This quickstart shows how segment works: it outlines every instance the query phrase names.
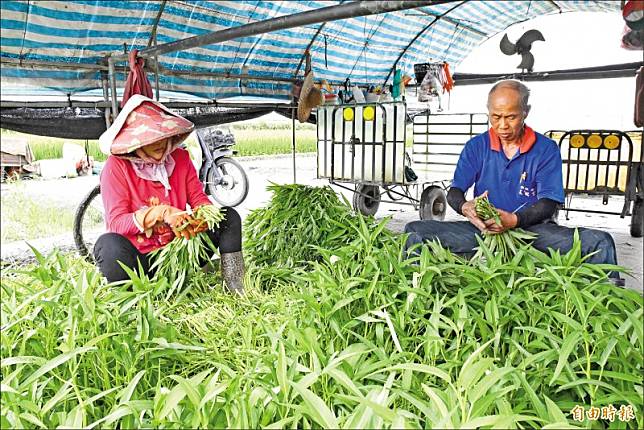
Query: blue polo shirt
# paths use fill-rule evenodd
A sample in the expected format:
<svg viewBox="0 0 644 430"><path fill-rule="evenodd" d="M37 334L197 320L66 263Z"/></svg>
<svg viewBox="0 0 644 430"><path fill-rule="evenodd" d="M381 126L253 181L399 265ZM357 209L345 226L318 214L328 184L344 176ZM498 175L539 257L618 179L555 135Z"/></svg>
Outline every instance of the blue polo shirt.
<svg viewBox="0 0 644 430"><path fill-rule="evenodd" d="M455 172L452 186L460 189L465 193L474 183L474 195L478 196L487 190L490 202L496 207L509 212L519 211L528 207L545 197L563 204L564 196L562 174L562 160L559 148L556 143L526 126L523 140L518 150L512 158L508 159L501 147L500 141L492 129L469 140L461 153Z"/></svg>

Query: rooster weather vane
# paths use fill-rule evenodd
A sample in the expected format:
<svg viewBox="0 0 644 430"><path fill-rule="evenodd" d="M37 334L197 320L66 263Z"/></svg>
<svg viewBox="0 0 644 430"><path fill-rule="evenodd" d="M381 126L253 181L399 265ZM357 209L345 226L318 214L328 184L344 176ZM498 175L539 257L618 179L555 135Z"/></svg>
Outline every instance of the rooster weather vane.
<svg viewBox="0 0 644 430"><path fill-rule="evenodd" d="M509 55L520 54L522 58L521 63L516 67L526 71L531 74L534 64L534 57L530 52L532 45L532 43L538 40L545 41L545 40L541 32L537 30L531 29L526 32L519 38L515 44L511 43L507 35L504 35L500 43L500 49L504 54Z"/></svg>

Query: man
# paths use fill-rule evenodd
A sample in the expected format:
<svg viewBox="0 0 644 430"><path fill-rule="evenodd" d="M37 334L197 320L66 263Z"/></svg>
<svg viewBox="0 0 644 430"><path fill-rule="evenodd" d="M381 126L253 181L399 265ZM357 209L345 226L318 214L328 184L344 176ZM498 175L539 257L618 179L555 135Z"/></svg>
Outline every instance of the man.
<svg viewBox="0 0 644 430"><path fill-rule="evenodd" d="M447 197L448 203L458 213L466 217L467 221L450 222L430 221L415 221L406 225L405 232L409 233L407 247L435 239L455 253L470 254L478 244L475 237L481 233L498 234L510 229L519 227L538 235L532 245L543 252L550 248L566 252L572 248L574 229L558 225L551 221L559 204L564 202L561 155L556 143L528 127L524 122L530 110L528 102L529 90L524 84L513 80L504 80L495 84L489 92L487 105L491 127L489 131L473 138L466 144L459 158L450 190ZM596 252L585 261L592 263L617 264L615 244L610 234L592 229L578 228L584 255ZM473 184L475 196L487 195L489 200L499 210L501 225L492 219L484 221L476 215L475 200L465 200L465 193ZM615 284L624 285L617 272L612 272L608 275Z"/></svg>

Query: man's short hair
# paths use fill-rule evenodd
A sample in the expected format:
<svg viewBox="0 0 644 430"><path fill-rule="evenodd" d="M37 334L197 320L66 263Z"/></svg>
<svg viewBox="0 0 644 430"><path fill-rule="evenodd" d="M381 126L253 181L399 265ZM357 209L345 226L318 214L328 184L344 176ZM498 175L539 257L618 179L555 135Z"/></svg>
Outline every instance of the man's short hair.
<svg viewBox="0 0 644 430"><path fill-rule="evenodd" d="M488 96L487 105L489 109L491 95L501 88L510 88L518 92L520 96L521 106L524 112L528 112L530 107L528 103L529 99L530 91L528 87L520 81L514 80L508 79L510 80L503 80L496 83L493 86L490 90Z"/></svg>

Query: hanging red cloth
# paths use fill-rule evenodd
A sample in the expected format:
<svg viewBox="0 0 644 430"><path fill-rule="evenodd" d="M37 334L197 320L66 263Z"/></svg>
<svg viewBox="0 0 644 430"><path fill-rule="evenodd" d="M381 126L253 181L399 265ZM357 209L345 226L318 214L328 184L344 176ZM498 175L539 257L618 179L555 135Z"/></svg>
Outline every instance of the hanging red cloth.
<svg viewBox="0 0 644 430"><path fill-rule="evenodd" d="M454 82L452 76L450 72L448 63L444 61L442 70L443 82L443 94L446 90L449 94L454 86Z"/></svg>
<svg viewBox="0 0 644 430"><path fill-rule="evenodd" d="M143 69L145 63L142 58L137 58L138 50L134 49L129 52L129 64L130 70L126 81L123 95L120 106L123 107L130 97L136 94L140 94L149 98L153 98L153 93L151 85Z"/></svg>

